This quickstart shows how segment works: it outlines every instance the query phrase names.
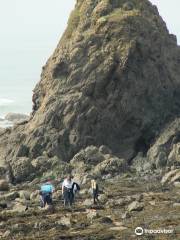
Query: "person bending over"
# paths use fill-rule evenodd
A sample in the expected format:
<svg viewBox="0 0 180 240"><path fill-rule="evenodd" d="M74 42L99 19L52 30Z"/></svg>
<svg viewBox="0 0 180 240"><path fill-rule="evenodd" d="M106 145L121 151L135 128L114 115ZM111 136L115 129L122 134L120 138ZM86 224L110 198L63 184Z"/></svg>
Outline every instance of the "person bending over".
<svg viewBox="0 0 180 240"><path fill-rule="evenodd" d="M51 180L46 181L43 185L42 185L40 190L41 200L41 207L43 208L47 205L52 205L52 195L55 189L51 182Z"/></svg>

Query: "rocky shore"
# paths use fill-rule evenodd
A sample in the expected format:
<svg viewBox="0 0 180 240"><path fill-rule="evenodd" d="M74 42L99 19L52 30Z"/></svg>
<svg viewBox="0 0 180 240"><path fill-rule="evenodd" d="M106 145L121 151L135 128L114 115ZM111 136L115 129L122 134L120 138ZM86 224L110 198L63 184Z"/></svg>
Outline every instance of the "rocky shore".
<svg viewBox="0 0 180 240"><path fill-rule="evenodd" d="M82 188L72 209L64 209L62 199L59 182L55 182L56 190L53 197L54 204L53 208L47 209L41 209L39 206L39 194L38 196L39 179L36 179L32 182L28 182L21 185L11 186L7 192L1 192L0 201L0 218L1 222L0 227L0 238L5 240L16 239L20 240L31 239L47 239L58 240L62 239L85 240L134 239L138 237L135 233L135 229L138 227L145 229L153 229L155 230L164 229L168 230L172 233L166 234L143 234L140 239L151 239L174 240L179 238L180 234L180 230L179 226L180 222L180 203L179 199L180 191L180 182L173 182L171 177L166 175L166 183L154 175L143 177L136 177L133 173L129 172L120 176L100 181L100 196L99 194L100 204L93 206L91 196L88 191L90 186L88 181L81 186ZM29 209L25 211L26 204L29 204ZM177 174L180 174L180 170L179 169Z"/></svg>
<svg viewBox="0 0 180 240"><path fill-rule="evenodd" d="M79 152L69 163L62 164L53 172L51 166L47 172L47 169L53 161L50 159L46 166L41 164L42 159L34 161L34 166L36 166L42 174L37 177L33 176L33 180L13 185L6 180L0 180L0 218L1 222L0 229L0 237L7 240L14 239L45 239L48 233L49 239L55 239L93 240L118 239L122 240L129 239L138 239L135 230L138 227L149 230L168 230L169 234L156 234L144 233L141 239L149 239L176 240L180 235L180 203L179 199L180 195L180 168L176 167L166 168L160 171L153 169L147 173L146 170L137 171L137 166L128 166L124 160L114 156L107 147L103 146L99 148L91 146ZM81 190L76 197L75 203L72 209L64 209L61 191L62 180L69 172L73 172L74 180L80 184ZM39 191L41 185L47 177L52 178L56 190L53 196L53 207L41 209ZM90 189L90 183L92 176L97 178L100 187L99 204L93 205ZM23 177L23 169L19 167L16 171L18 177ZM3 168L1 168L1 175L3 172ZM28 205L28 211L25 210ZM46 175L44 171L46 169Z"/></svg>

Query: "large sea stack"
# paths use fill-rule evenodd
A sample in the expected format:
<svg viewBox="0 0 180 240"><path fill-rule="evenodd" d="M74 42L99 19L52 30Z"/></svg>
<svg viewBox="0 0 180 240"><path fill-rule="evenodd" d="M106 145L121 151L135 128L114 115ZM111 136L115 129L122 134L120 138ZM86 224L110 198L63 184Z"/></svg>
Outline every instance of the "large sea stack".
<svg viewBox="0 0 180 240"><path fill-rule="evenodd" d="M176 37L168 32L166 25L159 15L157 8L147 0L77 0L76 6L69 19L67 28L54 52L43 68L40 81L35 87L33 97L33 109L30 120L16 125L12 128L1 131L0 140L0 162L7 166L13 178L20 181L29 177L29 173L34 171L33 164L38 158L42 167L46 160L50 165L51 159L56 158L56 164L70 161L78 152L87 147L93 145L97 147L104 145L108 147L115 156L125 159L128 164L141 151L145 157L150 147L158 138L165 127L179 116L180 110L180 49L177 45ZM176 134L175 130L165 147L170 148L172 139ZM149 159L153 156L149 150Z"/></svg>

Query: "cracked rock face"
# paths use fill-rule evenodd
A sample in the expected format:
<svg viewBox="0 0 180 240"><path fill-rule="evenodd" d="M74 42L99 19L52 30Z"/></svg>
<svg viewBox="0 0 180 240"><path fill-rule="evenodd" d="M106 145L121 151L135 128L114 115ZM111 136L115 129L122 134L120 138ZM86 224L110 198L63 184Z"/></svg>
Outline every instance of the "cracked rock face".
<svg viewBox="0 0 180 240"><path fill-rule="evenodd" d="M106 145L118 156L127 160L132 159L139 151L146 152L153 141L165 124L178 116L180 111L179 93L180 89L179 69L180 57L180 49L177 45L176 37L169 33L156 7L146 0L135 0L131 1L123 0L78 0L69 20L67 28L52 56L43 68L40 82L35 86L33 97L33 110L30 121L17 125L13 128L0 133L0 163L8 163L11 168L16 168L15 165L24 167L23 158L30 162L34 159L44 155L49 158L56 156L61 160L68 161L80 150L90 145L99 146Z"/></svg>

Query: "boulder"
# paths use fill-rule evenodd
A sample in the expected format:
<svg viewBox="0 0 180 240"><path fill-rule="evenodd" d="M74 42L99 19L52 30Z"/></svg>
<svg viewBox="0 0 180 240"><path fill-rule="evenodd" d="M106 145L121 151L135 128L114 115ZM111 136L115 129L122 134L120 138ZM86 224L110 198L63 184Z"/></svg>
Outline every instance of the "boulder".
<svg viewBox="0 0 180 240"><path fill-rule="evenodd" d="M0 199L2 199L8 201L12 201L19 197L19 193L17 191L13 191L13 192L8 193L1 196Z"/></svg>
<svg viewBox="0 0 180 240"><path fill-rule="evenodd" d="M4 209L7 208L7 203L5 202L0 202L0 209Z"/></svg>
<svg viewBox="0 0 180 240"><path fill-rule="evenodd" d="M81 185L87 184L89 181L90 183L91 177L92 176L86 173L84 168L77 168L73 170L72 169L72 173L74 177L74 181L80 184Z"/></svg>
<svg viewBox="0 0 180 240"><path fill-rule="evenodd" d="M1 179L0 182L0 191L8 191L9 189L9 182L7 180Z"/></svg>
<svg viewBox="0 0 180 240"><path fill-rule="evenodd" d="M98 198L100 202L104 203L107 202L108 198L106 194L100 194Z"/></svg>
<svg viewBox="0 0 180 240"><path fill-rule="evenodd" d="M163 184L168 183L172 183L179 179L180 177L180 169L174 169L176 170L172 170L165 174L162 178L161 183Z"/></svg>
<svg viewBox="0 0 180 240"><path fill-rule="evenodd" d="M161 132L156 139L156 140L152 146L151 144L151 146L147 153L147 157L149 162L156 168L161 169L165 169L166 165L168 167L176 167L180 166L180 160L179 151L180 143L179 145L180 137L180 118L175 118L175 120L171 121Z"/></svg>
<svg viewBox="0 0 180 240"><path fill-rule="evenodd" d="M156 163L155 163L157 168L162 168L166 166L167 165L167 161L168 161L167 155L165 151L160 151L162 152L158 152L160 153L158 154L156 159Z"/></svg>
<svg viewBox="0 0 180 240"><path fill-rule="evenodd" d="M33 201L39 201L40 197L39 192L39 190L36 190L32 192L30 196L30 199Z"/></svg>
<svg viewBox="0 0 180 240"><path fill-rule="evenodd" d="M29 149L25 144L21 144L18 149L17 152L16 156L17 154L17 157L27 157L29 153Z"/></svg>
<svg viewBox="0 0 180 240"><path fill-rule="evenodd" d="M107 201L106 206L111 207L120 206L121 207L126 205L127 203L127 201L123 198L119 198L121 199L111 199Z"/></svg>
<svg viewBox="0 0 180 240"><path fill-rule="evenodd" d="M51 166L51 162L49 162L47 157L41 156L40 156L37 158L32 160L31 163L34 168L35 169L40 173L41 173L46 170L50 168Z"/></svg>
<svg viewBox="0 0 180 240"><path fill-rule="evenodd" d="M150 161L149 163L147 157L144 156L142 152L139 152L136 156L132 161L132 163L131 167L135 169L138 173L149 172L151 171L152 167Z"/></svg>
<svg viewBox="0 0 180 240"><path fill-rule="evenodd" d="M168 160L171 164L172 165L180 165L180 144L179 142L175 144L174 143L172 149L168 156Z"/></svg>
<svg viewBox="0 0 180 240"><path fill-rule="evenodd" d="M15 113L9 113L5 116L5 120L11 121L12 122L16 122L25 121L29 119L29 116L25 114Z"/></svg>
<svg viewBox="0 0 180 240"><path fill-rule="evenodd" d="M91 207L92 205L92 200L90 199L85 199L83 203L81 204L86 207Z"/></svg>
<svg viewBox="0 0 180 240"><path fill-rule="evenodd" d="M113 231L117 231L118 232L123 231L127 229L127 227L123 226L118 226L114 227L111 227L110 230Z"/></svg>
<svg viewBox="0 0 180 240"><path fill-rule="evenodd" d="M6 179L5 176L6 176L6 172L7 170L4 162L1 163L1 159L0 161L0 174L1 178L2 178ZM0 180L1 181L3 179Z"/></svg>
<svg viewBox="0 0 180 240"><path fill-rule="evenodd" d="M178 172L171 178L170 183L175 183L173 182L179 181L180 183L180 170L179 168L179 172Z"/></svg>
<svg viewBox="0 0 180 240"><path fill-rule="evenodd" d="M142 201L143 197L143 194L133 194L135 195L131 195L130 198L132 200L138 201L138 202ZM128 197L125 199L128 200Z"/></svg>
<svg viewBox="0 0 180 240"><path fill-rule="evenodd" d="M47 156L41 156L37 157L38 158L32 160L31 163L34 168L40 173L45 171L49 171L47 170L50 169L54 166L58 164L61 165L61 164L64 165L65 163L60 161L57 157L50 158Z"/></svg>
<svg viewBox="0 0 180 240"><path fill-rule="evenodd" d="M89 219L91 221L99 217L99 215L97 211L95 210L89 210L87 213L87 219Z"/></svg>
<svg viewBox="0 0 180 240"><path fill-rule="evenodd" d="M131 217L130 213L126 211L124 214L122 214L121 218L123 219L127 219Z"/></svg>
<svg viewBox="0 0 180 240"><path fill-rule="evenodd" d="M128 205L127 210L128 212L137 211L142 211L144 207L143 203L141 203L137 201L134 201Z"/></svg>
<svg viewBox="0 0 180 240"><path fill-rule="evenodd" d="M173 206L175 208L180 208L180 203L174 203Z"/></svg>
<svg viewBox="0 0 180 240"><path fill-rule="evenodd" d="M112 152L107 146L103 145L99 147L99 152L101 152L103 154L112 154Z"/></svg>
<svg viewBox="0 0 180 240"><path fill-rule="evenodd" d="M71 223L70 216L65 216L59 219L61 220L58 220L58 224L61 225L63 225L69 227L71 226Z"/></svg>
<svg viewBox="0 0 180 240"><path fill-rule="evenodd" d="M149 201L149 204L152 206L156 206L156 201Z"/></svg>
<svg viewBox="0 0 180 240"><path fill-rule="evenodd" d="M120 159L117 157L110 157L100 163L96 165L92 172L94 173L92 174L99 176L109 174L114 175L112 174L124 173L127 169L126 161L124 159Z"/></svg>
<svg viewBox="0 0 180 240"><path fill-rule="evenodd" d="M92 175L93 176L99 177L104 179L108 179L115 175L123 173L127 170L127 164L125 160L126 159L121 159L116 156L109 154L110 150L108 150L104 152L100 149L106 147L104 146L99 148L92 146L90 146L82 150L74 156L74 158L70 161L71 167L72 165L73 172L72 172L74 176L81 184L83 183L87 183L88 179L92 179Z"/></svg>
<svg viewBox="0 0 180 240"><path fill-rule="evenodd" d="M8 238L11 234L11 232L12 231L8 230L4 232L3 237L4 238Z"/></svg>
<svg viewBox="0 0 180 240"><path fill-rule="evenodd" d="M94 146L88 146L88 147L82 150L74 156L72 160L71 159L71 164L74 166L79 163L83 162L84 164L95 165L100 162L104 160L104 157L102 153L100 153L98 148Z"/></svg>
<svg viewBox="0 0 180 240"><path fill-rule="evenodd" d="M113 221L110 217L106 216L107 217L103 217L99 219L99 221L101 224L105 224L109 225L113 224Z"/></svg>
<svg viewBox="0 0 180 240"><path fill-rule="evenodd" d="M178 188L180 188L180 182L174 182L174 186Z"/></svg>
<svg viewBox="0 0 180 240"><path fill-rule="evenodd" d="M133 10L134 6L134 4L132 2L128 1L127 2L123 4L123 10L128 11L129 11Z"/></svg>
<svg viewBox="0 0 180 240"><path fill-rule="evenodd" d="M28 182L28 186L31 187L36 186L40 183L41 179L39 178L34 178L29 184Z"/></svg>
<svg viewBox="0 0 180 240"><path fill-rule="evenodd" d="M23 200L30 200L31 193L27 191L21 190L23 191L19 191L19 197Z"/></svg>
<svg viewBox="0 0 180 240"><path fill-rule="evenodd" d="M15 162L14 160L11 165L12 170L12 174L16 182L20 182L24 181L28 179L30 180L34 177L35 173L35 170L32 164L31 163L30 159L26 157L18 157Z"/></svg>
<svg viewBox="0 0 180 240"><path fill-rule="evenodd" d="M21 213L25 211L26 207L23 203L18 202L17 201L13 207L12 212L17 212Z"/></svg>

